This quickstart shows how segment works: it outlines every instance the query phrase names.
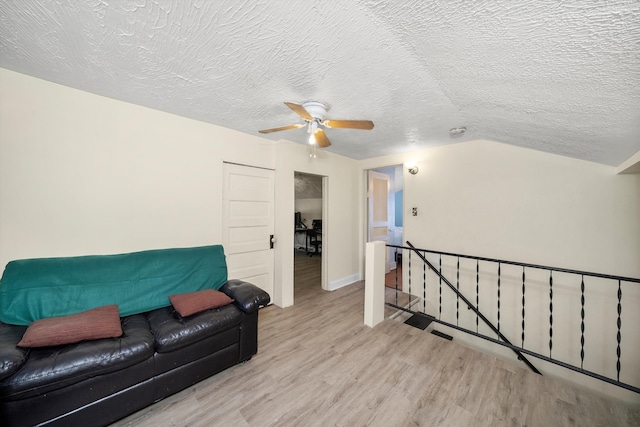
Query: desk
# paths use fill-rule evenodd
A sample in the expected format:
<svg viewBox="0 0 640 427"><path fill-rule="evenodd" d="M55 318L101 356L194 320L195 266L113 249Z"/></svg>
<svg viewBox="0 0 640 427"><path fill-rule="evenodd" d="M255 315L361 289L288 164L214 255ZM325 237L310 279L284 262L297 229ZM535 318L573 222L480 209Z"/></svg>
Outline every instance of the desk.
<svg viewBox="0 0 640 427"><path fill-rule="evenodd" d="M310 234L313 234L320 237L321 239L322 234L322 230L317 230L306 228L295 228L294 231L294 235L298 233L304 233L305 235L305 251L308 255L309 253L309 238Z"/></svg>
<svg viewBox="0 0 640 427"><path fill-rule="evenodd" d="M321 252L320 248L322 244L322 230L315 228L310 230L307 234L308 239L311 246L313 246L314 250L313 252L309 252L307 249L307 255L312 256L315 254L320 254Z"/></svg>
<svg viewBox="0 0 640 427"><path fill-rule="evenodd" d="M308 228L295 228L294 231L294 235L298 233L304 233L305 235L305 251L308 252L308 234L307 234L309 230Z"/></svg>

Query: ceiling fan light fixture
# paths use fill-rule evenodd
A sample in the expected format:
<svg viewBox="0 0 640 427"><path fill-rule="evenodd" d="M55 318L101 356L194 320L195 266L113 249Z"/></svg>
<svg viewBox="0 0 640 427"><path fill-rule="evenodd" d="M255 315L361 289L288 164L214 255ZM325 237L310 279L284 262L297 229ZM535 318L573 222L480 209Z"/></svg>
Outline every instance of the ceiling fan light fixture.
<svg viewBox="0 0 640 427"><path fill-rule="evenodd" d="M331 142L325 133L323 127L371 130L374 126L373 122L369 120L325 120L326 113L329 108L328 104L315 101L308 101L303 104L299 104L291 102L285 102L286 105L301 118L305 121L303 123L267 129L259 130L260 133L268 133L292 129L301 128L306 126L309 137L308 141L311 147L317 146L321 148L326 148L331 146Z"/></svg>
<svg viewBox="0 0 640 427"><path fill-rule="evenodd" d="M308 141L310 145L315 145L317 141L316 140L315 134L318 129L318 122L316 121L312 121L308 123L308 127L307 132L309 133L309 137Z"/></svg>

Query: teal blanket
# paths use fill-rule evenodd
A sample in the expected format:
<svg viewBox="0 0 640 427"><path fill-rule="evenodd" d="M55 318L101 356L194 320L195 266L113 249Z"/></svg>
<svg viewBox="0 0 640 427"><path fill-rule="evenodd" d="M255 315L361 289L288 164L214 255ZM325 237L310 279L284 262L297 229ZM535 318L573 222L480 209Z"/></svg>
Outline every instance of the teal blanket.
<svg viewBox="0 0 640 427"><path fill-rule="evenodd" d="M117 304L122 317L170 305L169 295L212 288L219 289L227 280L226 259L221 245L200 247L152 250L125 254L17 260L7 263L0 284L0 321L10 324L27 325L38 319L71 314L109 304Z"/></svg>

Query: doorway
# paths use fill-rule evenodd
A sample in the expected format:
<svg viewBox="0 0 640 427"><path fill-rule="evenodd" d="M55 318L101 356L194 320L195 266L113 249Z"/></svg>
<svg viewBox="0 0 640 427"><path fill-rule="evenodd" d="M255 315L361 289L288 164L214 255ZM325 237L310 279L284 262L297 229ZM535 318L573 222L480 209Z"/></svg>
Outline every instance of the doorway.
<svg viewBox="0 0 640 427"><path fill-rule="evenodd" d="M325 177L318 175L294 172L295 190L295 210L294 257L294 294L296 299L304 297L305 291L323 286L323 266L326 261L326 242Z"/></svg>
<svg viewBox="0 0 640 427"><path fill-rule="evenodd" d="M367 204L367 241L382 241L386 244L402 246L403 240L403 207L404 185L402 164L388 167L367 170L367 193L368 197ZM393 248L387 248L385 259L385 271L389 283L393 282L395 287L402 275L400 270L401 266L402 250Z"/></svg>

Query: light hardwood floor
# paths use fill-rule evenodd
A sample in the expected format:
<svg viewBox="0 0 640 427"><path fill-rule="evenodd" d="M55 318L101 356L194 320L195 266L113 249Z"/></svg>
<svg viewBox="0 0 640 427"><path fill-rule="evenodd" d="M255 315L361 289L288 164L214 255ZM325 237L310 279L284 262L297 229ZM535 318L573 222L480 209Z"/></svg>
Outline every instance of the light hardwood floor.
<svg viewBox="0 0 640 427"><path fill-rule="evenodd" d="M362 282L329 292L320 289L320 257L296 256L295 306L283 309L271 305L261 310L259 324L259 352L247 363L233 367L114 424L121 426L427 426L640 426L640 410L535 374L492 357L390 319L371 329L363 325L364 286Z"/></svg>

